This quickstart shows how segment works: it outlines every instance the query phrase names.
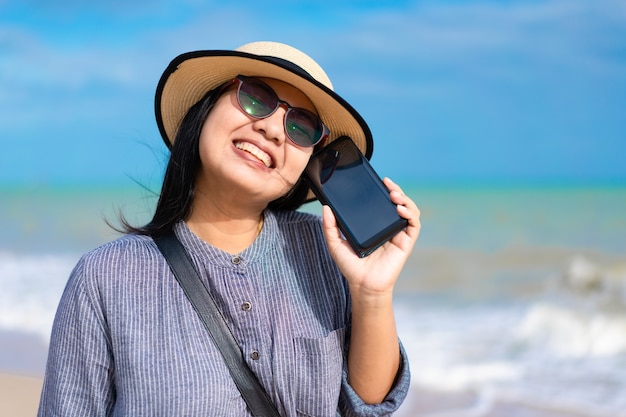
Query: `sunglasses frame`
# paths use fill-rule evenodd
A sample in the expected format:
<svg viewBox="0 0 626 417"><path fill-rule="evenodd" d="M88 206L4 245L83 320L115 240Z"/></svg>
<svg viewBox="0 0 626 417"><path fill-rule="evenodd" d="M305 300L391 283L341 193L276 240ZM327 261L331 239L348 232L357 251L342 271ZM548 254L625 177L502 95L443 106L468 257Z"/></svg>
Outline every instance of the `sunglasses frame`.
<svg viewBox="0 0 626 417"><path fill-rule="evenodd" d="M304 108L291 106L287 101L281 99L272 87L258 78L241 75L238 76L223 86L221 91L224 91L232 86L232 85L237 84L237 102L240 109L243 113L255 119L260 120L269 117L277 111L281 107L287 108L283 120L283 128L284 126L286 136L294 145L305 148L322 146L328 138L330 134L330 130L328 128L323 122L319 116L309 110ZM247 112L241 102L240 95L242 85L249 80L267 87L272 92L276 99L276 106L271 112L266 115L261 117L253 115ZM303 111L313 114L318 119L322 129L320 136L314 143L308 145L297 143L289 134L287 127L287 119L289 114L292 110Z"/></svg>

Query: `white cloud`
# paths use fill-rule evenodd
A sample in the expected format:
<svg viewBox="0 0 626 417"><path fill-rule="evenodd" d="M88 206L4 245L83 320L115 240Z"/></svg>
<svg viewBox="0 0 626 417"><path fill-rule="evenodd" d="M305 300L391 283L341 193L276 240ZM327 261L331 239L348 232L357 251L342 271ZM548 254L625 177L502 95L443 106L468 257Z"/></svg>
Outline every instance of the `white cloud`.
<svg viewBox="0 0 626 417"><path fill-rule="evenodd" d="M379 96L391 91L404 92L410 97L430 91L439 98L450 91L475 87L480 83L484 89L506 83L543 85L549 89L551 82L578 79L601 83L624 79L626 67L623 51L626 46L626 3L620 0L553 0L541 2L415 2L413 7L407 10L388 10L371 14L366 12L353 17L353 24L345 28L320 34L316 38L321 45L334 45L320 50L325 60L342 81L336 83L340 88L347 87L349 94L369 94Z"/></svg>
<svg viewBox="0 0 626 417"><path fill-rule="evenodd" d="M596 45L624 42L623 34L626 27L626 3L616 0L599 1L585 0L555 0L546 2L489 2L473 2L453 4L443 2L418 4L412 9L358 16L354 21L356 25L340 37L338 33L331 33L337 47L328 50L351 56L363 56L370 60L392 58L391 65L404 56L404 63L416 60L425 64L432 62L455 63L477 55L506 51L513 53L532 54L537 57L545 58L556 55L588 53Z"/></svg>

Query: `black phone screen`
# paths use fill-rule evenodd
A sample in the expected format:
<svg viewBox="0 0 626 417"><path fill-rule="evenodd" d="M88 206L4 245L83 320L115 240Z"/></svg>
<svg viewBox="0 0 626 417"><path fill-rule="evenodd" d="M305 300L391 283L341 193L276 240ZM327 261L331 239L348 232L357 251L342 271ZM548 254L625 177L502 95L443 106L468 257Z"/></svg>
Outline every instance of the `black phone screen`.
<svg viewBox="0 0 626 417"><path fill-rule="evenodd" d="M388 191L369 163L349 137L342 137L332 142L312 157L305 171L305 177L314 193L321 203L330 206L345 237L360 256L366 256L401 230L407 225L407 221L399 216L395 205L391 202Z"/></svg>

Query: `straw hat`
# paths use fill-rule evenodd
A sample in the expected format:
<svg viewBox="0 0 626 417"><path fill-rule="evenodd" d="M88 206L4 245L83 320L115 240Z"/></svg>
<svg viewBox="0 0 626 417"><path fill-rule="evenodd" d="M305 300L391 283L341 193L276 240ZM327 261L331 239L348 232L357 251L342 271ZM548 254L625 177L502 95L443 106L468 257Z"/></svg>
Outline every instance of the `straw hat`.
<svg viewBox="0 0 626 417"><path fill-rule="evenodd" d="M163 139L169 148L173 142L179 126L187 111L209 91L240 75L263 77L281 80L301 90L313 103L321 119L330 131L329 142L343 135L351 137L364 155L369 159L373 151L372 135L366 123L356 110L334 92L332 84L325 72L314 60L302 52L285 44L273 42L255 42L240 47L233 51L227 50L207 50L191 52L180 55L171 62L164 72L158 84L155 99L155 110L158 127Z"/></svg>

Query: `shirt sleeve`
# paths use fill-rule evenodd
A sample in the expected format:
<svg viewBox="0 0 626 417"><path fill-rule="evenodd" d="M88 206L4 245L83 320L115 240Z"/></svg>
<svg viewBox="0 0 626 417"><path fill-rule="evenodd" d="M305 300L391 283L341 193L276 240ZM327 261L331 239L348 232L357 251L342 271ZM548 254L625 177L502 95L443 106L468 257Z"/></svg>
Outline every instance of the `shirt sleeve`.
<svg viewBox="0 0 626 417"><path fill-rule="evenodd" d="M347 361L344 361L343 377L339 403L340 415L348 417L378 417L391 416L400 406L408 394L410 383L410 374L408 358L405 349L400 342L400 363L398 372L394 384L385 399L379 404L368 404L363 401L348 383Z"/></svg>
<svg viewBox="0 0 626 417"><path fill-rule="evenodd" d="M45 377L38 414L39 417L58 416L70 417L75 416L106 416L111 414L115 395L112 381L113 375L113 360L110 347L110 340L96 285L90 285L85 272L85 258L83 257L72 272L58 307L52 330Z"/></svg>

